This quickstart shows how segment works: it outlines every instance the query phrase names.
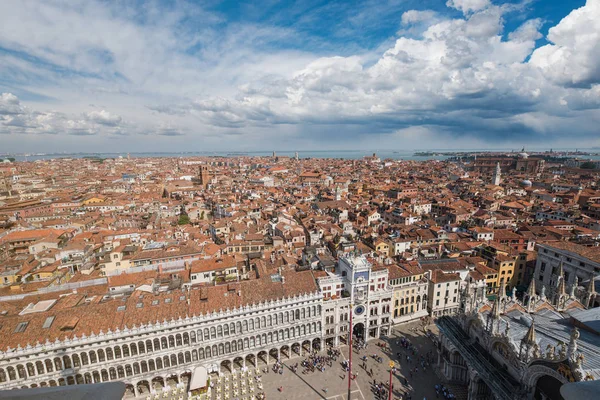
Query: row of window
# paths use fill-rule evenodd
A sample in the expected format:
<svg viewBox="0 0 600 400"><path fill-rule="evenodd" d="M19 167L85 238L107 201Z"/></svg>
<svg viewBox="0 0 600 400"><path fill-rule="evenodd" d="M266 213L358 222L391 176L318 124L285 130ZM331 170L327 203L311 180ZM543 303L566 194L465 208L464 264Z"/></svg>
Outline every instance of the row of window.
<svg viewBox="0 0 600 400"><path fill-rule="evenodd" d="M29 377L108 361L127 358L141 354L145 354L183 345L189 345L195 332L186 333L173 336L159 338L118 346L111 347L59 357L42 361L30 362L25 365L20 364L16 367L7 367L8 375L10 380ZM198 359L214 357L289 339L320 332L321 324L313 321L313 323L280 330L259 335L217 344L197 349ZM7 376L4 370L0 368L0 382L5 382ZM168 359L169 355L163 357Z"/></svg>

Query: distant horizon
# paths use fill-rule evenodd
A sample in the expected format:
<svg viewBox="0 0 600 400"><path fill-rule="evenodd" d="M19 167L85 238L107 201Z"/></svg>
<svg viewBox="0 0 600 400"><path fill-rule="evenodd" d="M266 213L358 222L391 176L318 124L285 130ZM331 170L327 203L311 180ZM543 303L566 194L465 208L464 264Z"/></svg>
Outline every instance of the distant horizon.
<svg viewBox="0 0 600 400"><path fill-rule="evenodd" d="M53 152L35 151L12 152L0 153L3 156L34 154L56 155L93 154L185 154L210 153L246 153L251 154L262 153L292 153L296 152L301 153L326 153L337 152L341 153L345 152L352 153L374 153L381 152L385 153L394 152L402 153L415 152L453 152L457 153L470 152L520 152L524 148L513 147L498 147L494 148L435 148L395 149L329 149L325 150L321 149L277 149L273 150L269 149L261 150L184 150L162 151L76 151ZM552 147L554 148L533 147L529 148L525 147L525 152L548 152L551 150L554 152L577 151L582 152L593 152L589 150L600 150L600 147L583 148L577 147Z"/></svg>

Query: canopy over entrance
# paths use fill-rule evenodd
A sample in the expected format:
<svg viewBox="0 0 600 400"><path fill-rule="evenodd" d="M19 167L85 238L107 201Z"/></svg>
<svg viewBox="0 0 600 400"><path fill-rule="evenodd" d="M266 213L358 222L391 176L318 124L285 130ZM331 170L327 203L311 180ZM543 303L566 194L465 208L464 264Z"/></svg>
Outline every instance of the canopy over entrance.
<svg viewBox="0 0 600 400"><path fill-rule="evenodd" d="M190 387L189 388L190 392L197 391L204 389L206 389L207 385L208 373L205 367L199 366L194 369L190 383Z"/></svg>

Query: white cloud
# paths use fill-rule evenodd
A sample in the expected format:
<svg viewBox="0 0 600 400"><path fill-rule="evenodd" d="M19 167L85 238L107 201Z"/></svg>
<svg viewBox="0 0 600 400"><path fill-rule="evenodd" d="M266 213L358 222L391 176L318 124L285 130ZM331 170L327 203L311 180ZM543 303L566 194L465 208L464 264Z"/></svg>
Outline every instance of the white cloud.
<svg viewBox="0 0 600 400"><path fill-rule="evenodd" d="M19 100L16 96L11 93L2 93L0 97L0 115L18 115L24 113L25 109L21 105Z"/></svg>
<svg viewBox="0 0 600 400"><path fill-rule="evenodd" d="M482 10L490 6L490 0L448 0L445 4L449 7L451 7L461 11L465 14L469 14L468 13Z"/></svg>
<svg viewBox="0 0 600 400"><path fill-rule="evenodd" d="M408 25L417 23L428 22L435 20L439 16L436 12L428 10L421 11L419 10L410 10L403 13L401 19L401 23L404 25Z"/></svg>
<svg viewBox="0 0 600 400"><path fill-rule="evenodd" d="M6 134L10 133L19 134L61 134L86 136L104 133L123 132L120 130L126 128L120 116L114 115L105 110L86 112L81 118L56 111L43 112L30 110L29 108L22 106L20 100L13 93L1 93L0 98L0 133Z"/></svg>
<svg viewBox="0 0 600 400"><path fill-rule="evenodd" d="M289 28L232 24L220 31L214 29L212 16L194 32L179 23L187 12L206 15L194 6L169 12L152 2L139 18L132 18L132 9L124 12L111 3L77 0L71 3L49 2L35 8L36 2L14 2L0 18L0 45L15 52L0 55L0 74L21 83L21 90L57 99L49 103L6 93L0 99L0 133L55 133L99 137L111 136L141 147L134 134L155 135L155 140L179 136L202 138L201 143L224 145L227 135L236 135L232 146L258 146L284 139L287 144L294 139L308 145L351 138L357 143L369 142L363 138L389 136L411 139L448 136L452 141L462 134L475 139L510 139L511 135L534 133L559 136L560 121L568 120L584 133L593 131L592 125L584 121L600 107L597 101L598 66L599 0L589 0L587 5L566 17L547 35L552 44L534 50L543 21L536 19L527 20L513 32L505 32L504 19L515 7L497 6L486 0L448 0L447 5L464 13L453 19L439 12L410 10L402 13L400 34L370 51L329 52L324 56L285 48L286 41L293 41L298 33ZM20 51L44 62L38 64L17 56ZM277 46L269 46L270 42L281 39Z"/></svg>
<svg viewBox="0 0 600 400"><path fill-rule="evenodd" d="M548 39L551 43L535 50L531 57L531 64L540 68L546 77L560 85L587 86L600 83L600 0L588 0L585 6L574 10L557 25L549 30Z"/></svg>
<svg viewBox="0 0 600 400"><path fill-rule="evenodd" d="M85 119L92 122L103 125L110 126L116 126L120 124L123 119L119 116L110 114L108 111L102 110L98 111L94 111L90 112L84 114Z"/></svg>

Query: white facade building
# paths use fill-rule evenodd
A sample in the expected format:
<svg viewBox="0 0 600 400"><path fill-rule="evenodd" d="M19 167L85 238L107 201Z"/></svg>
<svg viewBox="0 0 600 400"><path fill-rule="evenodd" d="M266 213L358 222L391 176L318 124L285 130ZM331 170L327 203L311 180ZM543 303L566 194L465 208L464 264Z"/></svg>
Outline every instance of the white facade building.
<svg viewBox="0 0 600 400"><path fill-rule="evenodd" d="M257 283L216 286L154 294L135 295L76 302L73 296L62 297L48 310L3 317L0 375L0 390L19 388L95 383L117 380L126 383L129 395L148 395L156 383L163 385L168 381L180 382L184 375L190 375L196 366L204 366L210 372L262 365L305 353L313 348L322 348L322 295L317 290L310 271L295 273L296 283L287 286L282 277L270 276ZM268 288L269 294L254 297L259 290ZM8 328L12 334L7 336Z"/></svg>
<svg viewBox="0 0 600 400"><path fill-rule="evenodd" d="M387 268L374 269L371 263L363 256L348 255L340 258L338 263L337 274L318 279L318 284L324 294L323 307L324 311L323 315L324 337L329 344L337 345L341 342L346 343L349 327L350 309L353 313L353 334L366 340L374 339L389 333L391 324L392 291L388 284L388 272ZM335 285L335 295L328 297L324 293L332 293Z"/></svg>

